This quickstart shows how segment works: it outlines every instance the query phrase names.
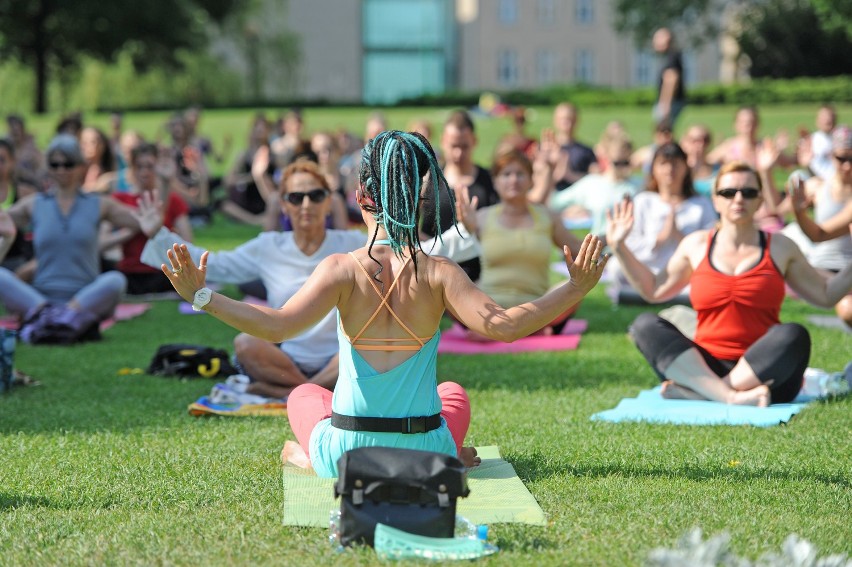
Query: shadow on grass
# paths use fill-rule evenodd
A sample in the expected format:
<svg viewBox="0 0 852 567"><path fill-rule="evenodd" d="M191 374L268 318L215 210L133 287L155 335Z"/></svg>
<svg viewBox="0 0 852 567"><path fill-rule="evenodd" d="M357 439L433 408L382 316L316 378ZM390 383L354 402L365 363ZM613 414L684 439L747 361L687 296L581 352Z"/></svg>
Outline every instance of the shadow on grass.
<svg viewBox="0 0 852 567"><path fill-rule="evenodd" d="M0 511L8 511L23 507L32 507L49 508L54 506L48 498L24 495L12 494L0 492Z"/></svg>
<svg viewBox="0 0 852 567"><path fill-rule="evenodd" d="M510 460L520 478L532 481L542 480L559 476L570 476L592 478L617 477L636 478L660 478L675 477L698 481L725 479L736 481L765 480L770 478L779 482L791 482L807 480L828 485L836 485L845 489L852 489L852 480L846 473L824 474L801 471L791 471L766 467L753 469L733 468L713 468L687 465L680 465L672 468L658 467L645 467L621 463L584 465L567 460L561 460L539 454L515 457Z"/></svg>

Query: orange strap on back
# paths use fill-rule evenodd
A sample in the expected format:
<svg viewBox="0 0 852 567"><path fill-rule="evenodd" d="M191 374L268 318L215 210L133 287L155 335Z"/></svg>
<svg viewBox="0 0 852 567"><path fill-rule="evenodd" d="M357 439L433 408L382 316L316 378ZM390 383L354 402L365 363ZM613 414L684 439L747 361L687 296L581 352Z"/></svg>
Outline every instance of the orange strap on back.
<svg viewBox="0 0 852 567"><path fill-rule="evenodd" d="M399 280L399 275L408 264L410 257L406 259L405 263L397 274L387 292L384 296L363 265L353 252L349 252L367 278L377 295L381 298L381 302L368 320L354 338L347 337L354 348L361 350L381 350L385 351L404 350L419 350L431 338L420 338L402 321L387 302L390 294ZM419 345L356 345L365 331L381 311L382 307L386 307L388 311L399 324L411 337L410 339L400 338L367 338L363 340L387 342L399 342L416 341Z"/></svg>

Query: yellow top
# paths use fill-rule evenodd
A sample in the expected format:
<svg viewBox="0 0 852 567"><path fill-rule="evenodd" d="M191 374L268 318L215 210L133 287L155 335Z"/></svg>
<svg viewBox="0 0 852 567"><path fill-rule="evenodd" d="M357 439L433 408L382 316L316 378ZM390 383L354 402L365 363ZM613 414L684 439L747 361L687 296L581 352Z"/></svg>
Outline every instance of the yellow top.
<svg viewBox="0 0 852 567"><path fill-rule="evenodd" d="M508 228L502 225L499 219L504 205L498 204L489 208L485 216L485 221L480 229L482 275L479 284L480 288L503 307L508 308L533 300L546 293L550 286L550 261L552 249L552 219L544 206L533 204L528 205L533 221L532 226L519 228Z"/></svg>

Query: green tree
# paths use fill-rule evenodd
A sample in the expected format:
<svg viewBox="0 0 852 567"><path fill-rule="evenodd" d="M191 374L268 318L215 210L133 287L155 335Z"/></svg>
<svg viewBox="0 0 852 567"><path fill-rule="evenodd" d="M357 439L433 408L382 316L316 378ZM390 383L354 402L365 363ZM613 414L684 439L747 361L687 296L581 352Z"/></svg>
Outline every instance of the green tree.
<svg viewBox="0 0 852 567"><path fill-rule="evenodd" d="M750 59L752 77L834 76L851 72L849 55L852 47L852 0L615 0L613 5L615 14L614 26L617 31L632 35L637 45L646 44L656 29L665 26L687 31L678 35L681 43L696 46L708 40L718 38L721 26L727 25L738 41L741 53Z"/></svg>
<svg viewBox="0 0 852 567"><path fill-rule="evenodd" d="M828 30L840 30L844 31L849 39L852 40L852 3L848 0L811 0L815 10L823 24L823 27Z"/></svg>
<svg viewBox="0 0 852 567"><path fill-rule="evenodd" d="M180 66L177 54L180 49L198 49L206 45L208 25L220 22L240 8L240 0L146 0L142 1L62 0L0 0L0 57L13 58L33 68L36 76L35 112L46 112L46 89L49 73L53 71L61 73L74 68L83 54L106 61L112 60L123 48L130 48L135 67L142 69L158 64Z"/></svg>
<svg viewBox="0 0 852 567"><path fill-rule="evenodd" d="M713 0L616 0L613 2L614 18L613 25L617 32L630 34L637 45L646 45L655 30L661 27L668 27L676 29L689 29L689 34L685 37L678 37L681 43L696 46L718 36L720 25L720 15L725 6L738 3L737 1Z"/></svg>
<svg viewBox="0 0 852 567"><path fill-rule="evenodd" d="M801 76L834 76L852 73L852 37L841 27L826 28L816 9L812 0L764 0L743 11L740 16L740 24L737 39L741 52L750 62L750 73L752 77L790 78Z"/></svg>

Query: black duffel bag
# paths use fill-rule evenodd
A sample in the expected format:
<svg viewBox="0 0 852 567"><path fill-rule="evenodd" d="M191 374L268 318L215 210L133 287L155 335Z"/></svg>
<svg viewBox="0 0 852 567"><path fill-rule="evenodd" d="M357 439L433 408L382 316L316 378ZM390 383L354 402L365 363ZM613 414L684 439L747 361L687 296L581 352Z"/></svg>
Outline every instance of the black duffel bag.
<svg viewBox="0 0 852 567"><path fill-rule="evenodd" d="M189 377L197 376L209 378L227 377L238 372L231 364L228 353L222 349L190 344L165 344L159 346L147 369L147 373L155 375Z"/></svg>
<svg viewBox="0 0 852 567"><path fill-rule="evenodd" d="M469 495L463 463L455 457L442 453L387 447L364 447L347 451L338 460L339 476L335 485L335 496L341 496L340 521L340 543L345 546L361 543L373 546L376 523L381 523L411 533L425 536L450 538L454 536L457 498Z"/></svg>

